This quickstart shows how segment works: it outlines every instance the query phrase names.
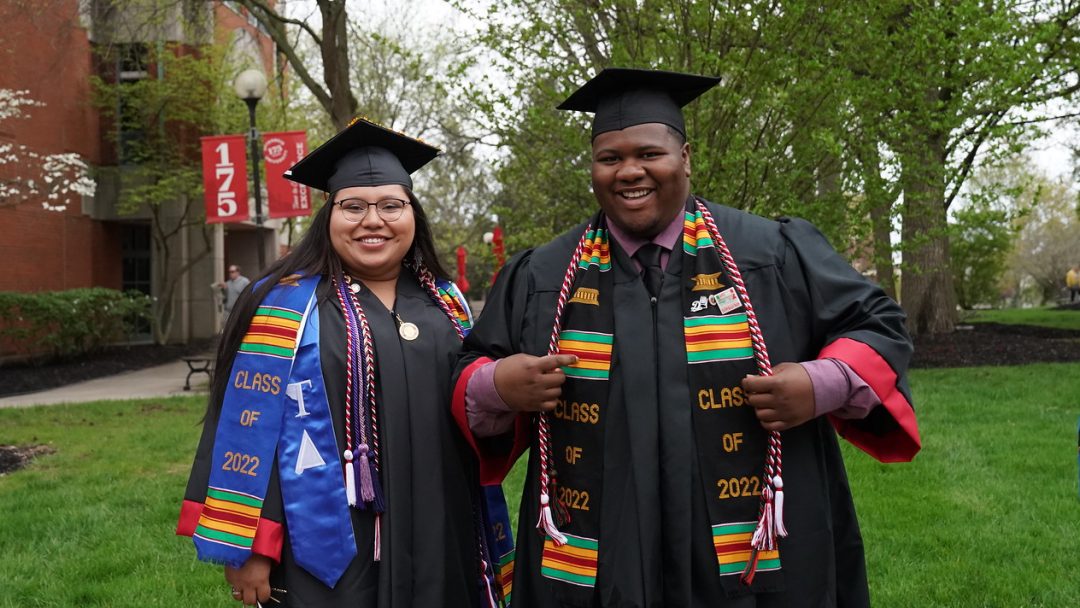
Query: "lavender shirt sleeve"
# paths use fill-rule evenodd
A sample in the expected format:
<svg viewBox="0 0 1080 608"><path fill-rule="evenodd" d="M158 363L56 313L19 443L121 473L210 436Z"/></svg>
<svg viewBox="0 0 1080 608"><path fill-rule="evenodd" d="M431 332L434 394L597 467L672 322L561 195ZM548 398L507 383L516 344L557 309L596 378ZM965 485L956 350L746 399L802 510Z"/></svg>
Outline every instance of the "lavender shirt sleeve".
<svg viewBox="0 0 1080 608"><path fill-rule="evenodd" d="M832 357L800 363L809 375L813 386L815 401L815 416L830 414L847 419L861 419L866 417L872 409L882 402L870 386L854 373L846 363Z"/></svg>
<svg viewBox="0 0 1080 608"><path fill-rule="evenodd" d="M494 382L494 373L499 360L483 364L468 380L465 397L465 410L470 429L475 437L481 438L499 435L512 429L516 415L503 400L496 390Z"/></svg>

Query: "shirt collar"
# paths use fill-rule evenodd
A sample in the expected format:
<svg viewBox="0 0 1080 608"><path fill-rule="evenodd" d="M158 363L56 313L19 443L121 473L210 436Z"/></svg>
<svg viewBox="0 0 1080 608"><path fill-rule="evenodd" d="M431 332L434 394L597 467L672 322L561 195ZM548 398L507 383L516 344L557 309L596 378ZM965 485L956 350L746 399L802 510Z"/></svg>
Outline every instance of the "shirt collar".
<svg viewBox="0 0 1080 608"><path fill-rule="evenodd" d="M627 254L632 258L639 248L648 243L654 243L662 247L668 252L672 251L683 231L684 214L681 209L668 226L650 240L630 235L612 222L608 221L608 230L612 237Z"/></svg>

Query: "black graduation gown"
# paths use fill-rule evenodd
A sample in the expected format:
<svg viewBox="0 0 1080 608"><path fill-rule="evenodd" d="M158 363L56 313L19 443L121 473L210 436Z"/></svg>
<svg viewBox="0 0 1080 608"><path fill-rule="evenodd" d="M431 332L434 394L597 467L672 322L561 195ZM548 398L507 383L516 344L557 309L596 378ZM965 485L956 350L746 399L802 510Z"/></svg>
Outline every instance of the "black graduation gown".
<svg viewBox="0 0 1080 608"><path fill-rule="evenodd" d="M720 583L698 463L687 376L680 277L685 259L678 246L671 256L654 317L648 294L628 256L613 242L615 348L605 434L598 568L594 605L627 607L678 606L867 606L869 602L862 542L835 432L824 416L782 434L787 536L780 544L785 592L727 597ZM810 224L800 221L774 221L710 203L709 207L743 275L773 362L814 360L828 343L850 345L848 353L835 353L866 379L862 358L886 364L871 384L889 407L877 407L865 421L837 423L857 443L873 452L876 443L886 445L875 454L884 460L908 460L919 447L905 377L911 347L900 308L879 289L856 273ZM501 358L517 352L545 355L556 301L569 258L584 227L579 226L544 246L516 257L503 270L465 347L457 381L465 381L480 357ZM558 606L538 568L543 539L534 528L538 518L538 460L534 425L517 422L515 444L532 447L521 510L513 593L514 608ZM508 437L477 441L483 470L505 468Z"/></svg>
<svg viewBox="0 0 1080 608"><path fill-rule="evenodd" d="M382 549L381 562L373 562L374 518L370 512L350 509L358 553L333 590L328 588L293 561L275 464L261 518L281 523L284 529L282 560L271 572L271 586L288 591L272 595L284 603L267 602L265 606L410 608L416 606L479 606L477 537L474 524L473 489L477 488L476 459L453 423L449 410L450 378L461 343L447 318L411 274L403 273L399 279L395 309L402 319L417 325L421 334L415 342L400 339L394 317L368 289L361 290L360 298L374 337L377 363L376 392L381 447L381 480L388 505L381 522ZM324 279L317 289L320 324L320 355L324 382L340 454L344 449L345 358L346 354L345 327L340 303L329 281ZM207 418L184 501L201 505L205 498L216 420Z"/></svg>

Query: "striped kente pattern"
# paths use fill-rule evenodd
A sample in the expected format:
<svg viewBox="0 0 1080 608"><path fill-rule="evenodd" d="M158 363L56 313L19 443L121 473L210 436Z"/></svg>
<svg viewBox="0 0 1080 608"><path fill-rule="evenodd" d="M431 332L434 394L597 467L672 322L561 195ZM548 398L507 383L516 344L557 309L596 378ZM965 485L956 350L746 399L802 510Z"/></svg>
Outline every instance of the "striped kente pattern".
<svg viewBox="0 0 1080 608"><path fill-rule="evenodd" d="M578 264L580 269L586 269L591 265L597 265L602 273L610 270L611 266L610 249L608 239L607 231L601 228L588 231L585 236L585 241L580 260Z"/></svg>
<svg viewBox="0 0 1080 608"><path fill-rule="evenodd" d="M738 575L744 571L750 559L751 551L751 539L757 525L756 521L716 525L712 526L714 545L721 575ZM779 550L759 551L756 572L772 571L781 569Z"/></svg>
<svg viewBox="0 0 1080 608"><path fill-rule="evenodd" d="M243 339L239 351L243 352L259 354L281 358L292 359L296 347L302 316L300 312L287 309L267 306L260 306L253 317L249 328Z"/></svg>
<svg viewBox="0 0 1080 608"><path fill-rule="evenodd" d="M501 589L504 600L504 605L509 606L511 601L511 596L514 570L515 556L515 551L511 550L499 558L498 573L498 583Z"/></svg>
<svg viewBox="0 0 1080 608"><path fill-rule="evenodd" d="M561 546L556 546L553 540L548 536L545 540L542 556L541 567L541 574L546 577L581 586L594 587L596 581L598 546L598 541L591 539L565 534L568 542Z"/></svg>
<svg viewBox="0 0 1080 608"><path fill-rule="evenodd" d="M194 535L207 540L239 548L250 549L255 536L263 501L251 495L210 487L207 494Z"/></svg>
<svg viewBox="0 0 1080 608"><path fill-rule="evenodd" d="M578 360L575 364L562 368L565 374L569 377L587 380L609 380L613 343L613 335L604 333L569 330L562 330L559 335L559 353L564 354L570 354L578 356Z"/></svg>
<svg viewBox="0 0 1080 608"><path fill-rule="evenodd" d="M753 351L747 317L745 313L726 315L684 317L684 330L688 363L690 364L747 359L753 357Z"/></svg>
<svg viewBox="0 0 1080 608"><path fill-rule="evenodd" d="M698 248L710 247L714 247L714 243L704 219L699 211L692 212L686 212L684 217L683 238L683 245L685 253L696 256Z"/></svg>
<svg viewBox="0 0 1080 608"><path fill-rule="evenodd" d="M469 330L471 326L468 315L460 302L444 288L437 288L440 297L446 304L457 320L460 326L464 330Z"/></svg>

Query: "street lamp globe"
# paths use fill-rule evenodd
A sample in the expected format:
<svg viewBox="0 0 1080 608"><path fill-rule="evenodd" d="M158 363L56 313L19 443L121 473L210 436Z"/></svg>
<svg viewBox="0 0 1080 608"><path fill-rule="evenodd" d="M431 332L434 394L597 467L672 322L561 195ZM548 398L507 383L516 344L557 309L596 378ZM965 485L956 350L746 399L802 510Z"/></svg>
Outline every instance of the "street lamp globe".
<svg viewBox="0 0 1080 608"><path fill-rule="evenodd" d="M243 71L237 75L234 81L234 89L238 96L245 101L252 100L257 101L265 95L267 90L267 80L262 71L255 69L249 69Z"/></svg>

